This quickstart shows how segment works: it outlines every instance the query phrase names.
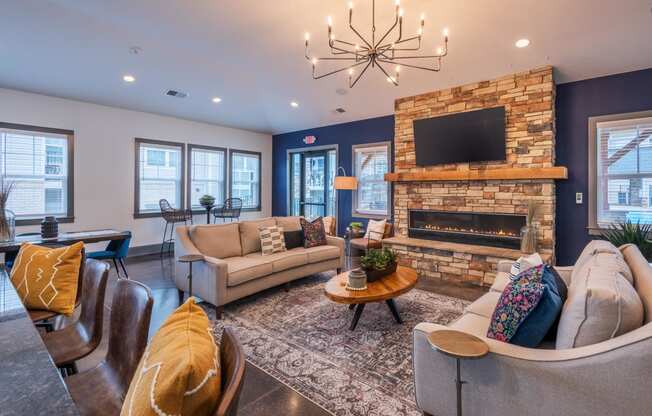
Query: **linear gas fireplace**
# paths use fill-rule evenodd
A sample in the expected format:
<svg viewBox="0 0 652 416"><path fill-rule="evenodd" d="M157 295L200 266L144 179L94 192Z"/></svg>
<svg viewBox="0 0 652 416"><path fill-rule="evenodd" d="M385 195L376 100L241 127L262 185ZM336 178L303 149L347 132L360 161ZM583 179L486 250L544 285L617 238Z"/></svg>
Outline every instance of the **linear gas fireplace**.
<svg viewBox="0 0 652 416"><path fill-rule="evenodd" d="M448 212L425 210L409 210L409 224L408 237L442 241L516 249L520 249L520 230L525 225L526 219L524 215Z"/></svg>

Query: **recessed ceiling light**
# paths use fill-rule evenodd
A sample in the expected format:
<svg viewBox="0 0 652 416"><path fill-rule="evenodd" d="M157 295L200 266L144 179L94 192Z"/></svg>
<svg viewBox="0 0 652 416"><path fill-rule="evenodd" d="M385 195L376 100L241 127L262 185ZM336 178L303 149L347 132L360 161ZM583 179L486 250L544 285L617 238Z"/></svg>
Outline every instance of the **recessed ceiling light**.
<svg viewBox="0 0 652 416"><path fill-rule="evenodd" d="M212 97L212 102L215 103L219 103L223 100L219 97L214 97L213 99Z"/></svg>
<svg viewBox="0 0 652 416"><path fill-rule="evenodd" d="M293 101L289 104L294 108L295 108L299 107L299 104L295 101Z"/></svg>
<svg viewBox="0 0 652 416"><path fill-rule="evenodd" d="M524 48L529 46L530 44L530 40L528 39L523 38L516 41L515 46L519 48Z"/></svg>
<svg viewBox="0 0 652 416"><path fill-rule="evenodd" d="M128 83L132 83L135 82L135 77L131 75L124 75L123 77L123 81Z"/></svg>

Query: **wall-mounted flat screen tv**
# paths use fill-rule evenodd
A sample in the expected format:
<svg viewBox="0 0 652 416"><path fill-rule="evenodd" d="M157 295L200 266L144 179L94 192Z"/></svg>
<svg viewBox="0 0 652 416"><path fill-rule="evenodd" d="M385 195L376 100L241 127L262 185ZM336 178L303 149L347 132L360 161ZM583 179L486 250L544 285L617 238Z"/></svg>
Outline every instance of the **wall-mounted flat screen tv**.
<svg viewBox="0 0 652 416"><path fill-rule="evenodd" d="M420 166L427 166L444 164L485 161L501 161L506 159L505 107L494 108L472 111L413 121L414 132L416 164Z"/></svg>

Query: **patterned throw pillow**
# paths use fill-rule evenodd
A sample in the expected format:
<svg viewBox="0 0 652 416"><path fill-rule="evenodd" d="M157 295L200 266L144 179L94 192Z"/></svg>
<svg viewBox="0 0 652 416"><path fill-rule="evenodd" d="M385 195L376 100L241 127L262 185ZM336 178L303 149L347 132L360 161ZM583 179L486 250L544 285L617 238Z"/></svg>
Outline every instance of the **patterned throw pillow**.
<svg viewBox="0 0 652 416"><path fill-rule="evenodd" d="M152 338L140 361L139 365L133 377L121 411L121 416L199 415L206 416L212 415L221 395L221 377L219 357L219 351L211 332L209 320L204 311L194 303L194 298L190 297L187 301L171 314Z"/></svg>
<svg viewBox="0 0 652 416"><path fill-rule="evenodd" d="M82 254L84 244L80 242L72 245L58 248L50 248L26 243L22 244L11 271L10 278L26 308L51 311L71 316L75 307Z"/></svg>
<svg viewBox="0 0 652 416"><path fill-rule="evenodd" d="M364 238L371 240L377 241L381 241L383 239L387 221L385 220L369 220Z"/></svg>
<svg viewBox="0 0 652 416"><path fill-rule="evenodd" d="M533 267L543 264L543 260L538 253L534 253L527 256L522 256L513 263L511 268L510 275L512 279L516 277L520 273L525 271Z"/></svg>
<svg viewBox="0 0 652 416"><path fill-rule="evenodd" d="M324 224L321 216L313 221L309 222L303 218L299 219L303 230L304 238L304 247L309 248L318 246L327 245L327 242Z"/></svg>
<svg viewBox="0 0 652 416"><path fill-rule="evenodd" d="M259 232L261 245L262 254L263 256L286 251L283 228L276 226L271 226L267 227L263 227L259 228Z"/></svg>

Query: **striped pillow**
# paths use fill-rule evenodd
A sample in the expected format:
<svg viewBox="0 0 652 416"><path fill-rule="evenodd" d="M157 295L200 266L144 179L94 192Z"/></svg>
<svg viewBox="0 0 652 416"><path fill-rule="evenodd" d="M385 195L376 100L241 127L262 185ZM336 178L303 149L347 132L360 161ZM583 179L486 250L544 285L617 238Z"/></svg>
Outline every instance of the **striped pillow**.
<svg viewBox="0 0 652 416"><path fill-rule="evenodd" d="M286 251L285 241L282 227L274 226L268 226L259 228L259 232L262 252L262 255L270 255L274 253Z"/></svg>

